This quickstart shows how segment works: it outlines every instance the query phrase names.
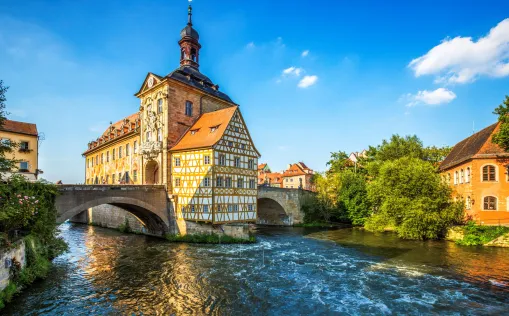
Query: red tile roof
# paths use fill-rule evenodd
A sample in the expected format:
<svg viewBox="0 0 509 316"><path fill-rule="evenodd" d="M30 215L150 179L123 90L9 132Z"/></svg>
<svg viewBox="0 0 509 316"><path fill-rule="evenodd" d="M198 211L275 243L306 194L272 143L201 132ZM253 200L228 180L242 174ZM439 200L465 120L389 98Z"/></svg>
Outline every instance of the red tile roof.
<svg viewBox="0 0 509 316"><path fill-rule="evenodd" d="M267 163L263 163L258 165L258 170L260 170L264 169L267 165Z"/></svg>
<svg viewBox="0 0 509 316"><path fill-rule="evenodd" d="M477 154L506 154L501 147L491 142L491 136L496 130L499 123L495 123L491 125L465 139L455 145L449 154L440 165L440 170L444 170L453 167L466 161L472 158ZM480 151L484 148L484 150Z"/></svg>
<svg viewBox="0 0 509 316"><path fill-rule="evenodd" d="M297 162L299 163L292 164L288 169L284 171L283 176L284 177L289 177L303 175L309 174L313 174L313 170L312 170L306 166L303 162Z"/></svg>
<svg viewBox="0 0 509 316"><path fill-rule="evenodd" d="M29 135L38 136L38 132L37 129L36 124L22 122L9 120L5 120L3 125L1 127L0 125L0 130L15 133L17 133Z"/></svg>
<svg viewBox="0 0 509 316"><path fill-rule="evenodd" d="M237 110L238 106L234 106L212 112L202 114L196 122L183 136L171 150L183 150L187 149L211 147L215 145L221 138L226 130L230 121ZM214 130L211 128L217 128Z"/></svg>

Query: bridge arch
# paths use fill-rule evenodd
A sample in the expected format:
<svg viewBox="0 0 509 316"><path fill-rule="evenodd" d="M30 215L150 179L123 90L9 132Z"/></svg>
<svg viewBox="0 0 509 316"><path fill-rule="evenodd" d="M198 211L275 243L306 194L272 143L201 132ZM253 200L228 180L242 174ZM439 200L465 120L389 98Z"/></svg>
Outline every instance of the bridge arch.
<svg viewBox="0 0 509 316"><path fill-rule="evenodd" d="M57 219L57 223L61 223L91 208L106 204L118 207L136 216L147 228L151 234L157 235L161 235L169 231L170 224L167 200L167 194L164 186L107 186L63 185L59 187L60 194L56 200L56 206L58 214Z"/></svg>
<svg viewBox="0 0 509 316"><path fill-rule="evenodd" d="M291 189L262 186L258 186L258 205L257 212L258 216L257 220L257 224L268 225L289 226L303 222L304 215L301 209L301 199L304 194L308 194L307 192L299 189Z"/></svg>

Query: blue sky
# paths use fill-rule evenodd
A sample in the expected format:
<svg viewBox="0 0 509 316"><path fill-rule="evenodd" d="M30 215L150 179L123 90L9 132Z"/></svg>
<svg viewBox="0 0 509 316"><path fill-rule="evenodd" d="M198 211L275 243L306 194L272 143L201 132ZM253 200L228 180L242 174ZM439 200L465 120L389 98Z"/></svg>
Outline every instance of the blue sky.
<svg viewBox="0 0 509 316"><path fill-rule="evenodd" d="M194 0L194 27L199 31L201 44L200 69L239 105L263 160L275 170L281 170L290 162L303 161L316 170L323 170L332 150L359 151L397 133L401 135L416 134L428 145L453 145L475 131L496 121L492 111L509 91L509 19L509 2L505 1L375 1L216 1ZM37 123L39 131L47 137L40 147L40 165L49 181L62 180L66 183L83 182L85 164L81 155L89 141L100 135L109 124L137 111L140 102L134 97L148 71L164 76L179 66L179 33L186 23L187 0L34 1L2 0L0 4L0 77L10 88L7 95L10 119Z"/></svg>

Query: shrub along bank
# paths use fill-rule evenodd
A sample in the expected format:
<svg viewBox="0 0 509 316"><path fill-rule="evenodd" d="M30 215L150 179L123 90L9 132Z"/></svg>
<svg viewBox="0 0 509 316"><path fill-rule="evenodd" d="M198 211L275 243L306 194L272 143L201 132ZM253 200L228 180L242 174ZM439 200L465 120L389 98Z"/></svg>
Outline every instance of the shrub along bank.
<svg viewBox="0 0 509 316"><path fill-rule="evenodd" d="M304 201L305 223L322 222L344 222L359 226L364 226L368 231L379 232L391 227L401 238L422 240L444 238L449 227L462 222L463 214L463 206L461 201L455 202L451 196L452 191L439 175L437 168L439 163L449 152L451 148L424 147L417 136L405 136L393 135L390 140L383 140L382 144L375 147L370 146L366 154L355 163L349 160L347 154L341 151L331 154L331 159L328 163L328 169L325 173L315 175L313 180L317 190L317 195Z"/></svg>
<svg viewBox="0 0 509 316"><path fill-rule="evenodd" d="M467 225L462 227L463 233L463 238L459 240L456 240L456 243L462 245L469 246L484 245L505 234L509 233L509 227L499 226L490 226L476 225L475 222L468 222Z"/></svg>
<svg viewBox="0 0 509 316"><path fill-rule="evenodd" d="M9 302L14 294L38 279L46 276L51 266L51 260L67 250L67 246L63 239L56 237L58 233L56 223L57 212L55 206L55 198L58 193L56 186L48 183L40 182L30 183L20 176L13 176L7 182L0 182L0 251L9 249L16 240L24 239L26 264L22 270L20 263L14 260L11 266L10 284L0 293L0 308L4 306L4 302Z"/></svg>

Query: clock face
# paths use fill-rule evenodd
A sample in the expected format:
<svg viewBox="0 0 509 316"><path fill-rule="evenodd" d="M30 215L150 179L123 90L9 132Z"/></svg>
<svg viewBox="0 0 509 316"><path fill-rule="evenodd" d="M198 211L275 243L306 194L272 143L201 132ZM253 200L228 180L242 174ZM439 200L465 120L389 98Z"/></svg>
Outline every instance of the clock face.
<svg viewBox="0 0 509 316"><path fill-rule="evenodd" d="M152 77L151 76L148 80L148 87L151 88L153 86L154 82L154 78Z"/></svg>

